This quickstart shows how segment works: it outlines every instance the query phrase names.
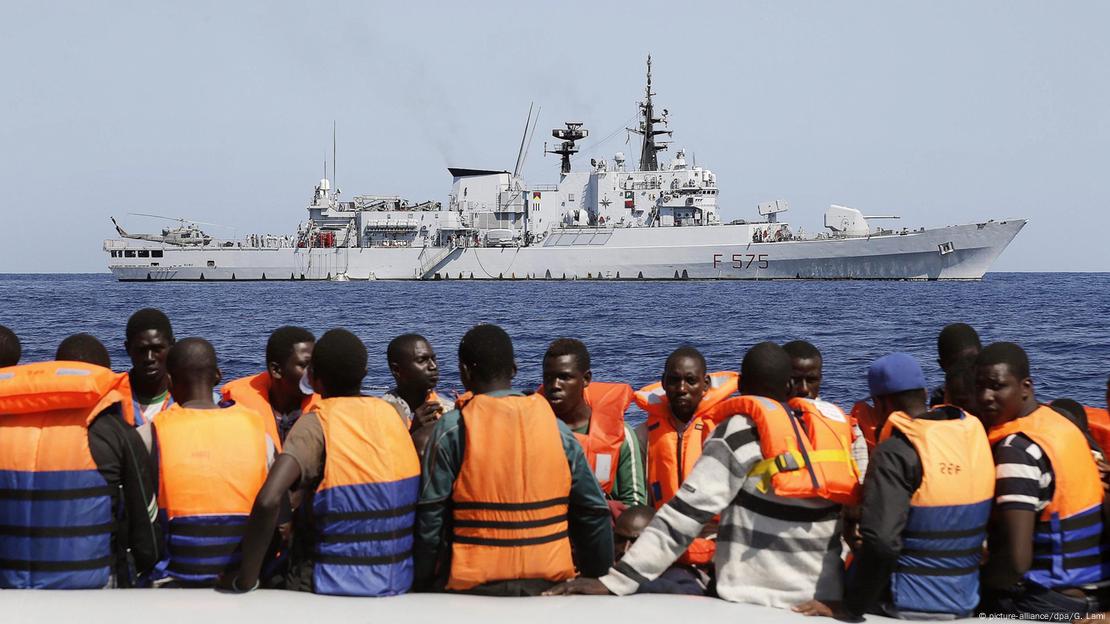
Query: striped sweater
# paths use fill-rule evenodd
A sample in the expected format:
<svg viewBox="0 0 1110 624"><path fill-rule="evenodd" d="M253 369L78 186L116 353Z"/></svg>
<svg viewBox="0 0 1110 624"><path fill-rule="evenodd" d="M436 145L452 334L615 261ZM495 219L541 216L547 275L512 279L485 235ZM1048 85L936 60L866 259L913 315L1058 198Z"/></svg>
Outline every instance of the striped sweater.
<svg viewBox="0 0 1110 624"><path fill-rule="evenodd" d="M840 506L821 499L789 499L756 491L756 479L747 479L747 474L762 457L755 426L749 417L738 415L719 425L705 444L701 455L676 496L661 509L623 559L600 580L616 595L634 594L639 585L654 579L667 569L684 551L714 514L721 514L715 561L718 596L727 600L781 608L787 608L814 598L822 600L841 600L843 588L839 512Z"/></svg>

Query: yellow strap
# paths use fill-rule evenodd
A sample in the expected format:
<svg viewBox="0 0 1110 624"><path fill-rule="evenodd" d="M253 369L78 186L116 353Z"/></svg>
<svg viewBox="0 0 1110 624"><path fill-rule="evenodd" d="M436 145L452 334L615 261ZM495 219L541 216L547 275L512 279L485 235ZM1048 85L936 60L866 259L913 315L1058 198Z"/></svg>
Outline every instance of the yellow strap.
<svg viewBox="0 0 1110 624"><path fill-rule="evenodd" d="M781 471L775 460L784 455L792 455L800 470L806 467L804 455L799 451L789 451L778 456L758 461L749 472L748 476L760 476L760 482L755 486L760 493L766 493L770 487L773 476ZM842 462L849 463L858 476L858 468L850 452L842 449L827 449L827 450L808 451L808 456L813 463L829 463Z"/></svg>

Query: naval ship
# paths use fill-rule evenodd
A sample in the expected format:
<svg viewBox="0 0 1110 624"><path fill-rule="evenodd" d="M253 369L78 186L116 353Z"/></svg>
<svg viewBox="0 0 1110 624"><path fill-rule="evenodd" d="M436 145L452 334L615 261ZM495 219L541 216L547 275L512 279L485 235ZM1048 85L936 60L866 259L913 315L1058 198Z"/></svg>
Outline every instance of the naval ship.
<svg viewBox="0 0 1110 624"><path fill-rule="evenodd" d="M347 200L325 175L315 187L306 218L293 234L252 234L232 241L207 234L198 223L183 219L160 234L130 234L111 219L120 237L103 242L111 271L119 281L206 280L332 280L527 279L531 280L842 279L979 280L1024 225L1025 219L995 220L927 229L884 228L874 223L897 216L867 216L852 207L831 205L824 214L825 231L807 235L782 219L788 203L778 199L757 205L758 218L721 222L716 174L687 161L685 150L677 149L668 162L660 157L672 143L667 109L655 109L650 60L648 56L646 91L639 105L639 123L626 131L643 136L638 163L629 163L619 151L612 159L591 159L587 170L573 171L572 159L589 133L582 122L572 121L551 132L557 143L543 152L561 156L559 184L527 184L520 174L536 125L530 109L513 171L450 167L453 182L447 201L414 202L394 196L356 195Z"/></svg>

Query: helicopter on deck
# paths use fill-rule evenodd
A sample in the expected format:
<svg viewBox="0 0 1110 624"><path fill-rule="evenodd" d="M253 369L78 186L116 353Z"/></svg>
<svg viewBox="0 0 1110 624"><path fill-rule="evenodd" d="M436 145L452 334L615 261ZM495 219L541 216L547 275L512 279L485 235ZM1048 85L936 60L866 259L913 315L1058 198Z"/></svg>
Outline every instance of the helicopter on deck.
<svg viewBox="0 0 1110 624"><path fill-rule="evenodd" d="M183 218L177 218L141 213L128 213L137 216L143 216L177 222L177 227L163 227L161 235L143 234L131 234L126 232L113 217L109 217L120 237L181 246L203 246L208 244L212 241L212 237L200 229L199 225L218 225L188 220Z"/></svg>

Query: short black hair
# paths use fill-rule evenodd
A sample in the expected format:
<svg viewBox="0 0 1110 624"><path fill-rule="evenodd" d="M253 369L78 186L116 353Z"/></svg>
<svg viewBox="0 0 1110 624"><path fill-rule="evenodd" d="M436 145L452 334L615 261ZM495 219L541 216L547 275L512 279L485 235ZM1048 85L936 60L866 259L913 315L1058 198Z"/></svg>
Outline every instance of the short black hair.
<svg viewBox="0 0 1110 624"><path fill-rule="evenodd" d="M407 351L414 347L417 343L422 342L428 343L427 339L422 335L414 333L407 333L394 337L387 346L386 355L388 363L399 363L402 358L405 357Z"/></svg>
<svg viewBox="0 0 1110 624"><path fill-rule="evenodd" d="M574 356L579 371L583 373L591 369L591 362L589 353L587 347L582 341L572 338L558 338L550 344L544 356L544 359L561 357L566 356Z"/></svg>
<svg viewBox="0 0 1110 624"><path fill-rule="evenodd" d="M794 340L783 345L783 348L792 359L821 359L822 356L819 350L810 342L803 340Z"/></svg>
<svg viewBox="0 0 1110 624"><path fill-rule="evenodd" d="M963 351L974 349L979 351L982 347L980 338L976 330L966 323L953 323L944 327L939 334L937 340L938 357L943 361L952 361L959 357Z"/></svg>
<svg viewBox="0 0 1110 624"><path fill-rule="evenodd" d="M773 342L767 341L755 345L748 350L741 363L741 381L743 394L754 394L778 400L786 400L793 370L790 356L782 347Z"/></svg>
<svg viewBox="0 0 1110 624"><path fill-rule="evenodd" d="M315 343L315 337L309 330L296 326L282 326L273 331L269 337L266 346L266 364L273 362L283 365L293 353L294 345L302 343Z"/></svg>
<svg viewBox="0 0 1110 624"><path fill-rule="evenodd" d="M704 356L699 350L692 346L684 345L673 351L666 359L664 369L664 376L666 372L676 360L687 358L696 360L704 373L707 371L707 362Z"/></svg>
<svg viewBox="0 0 1110 624"><path fill-rule="evenodd" d="M22 350L21 343L17 335L8 327L0 325L0 367L5 367L17 365L22 355Z"/></svg>
<svg viewBox="0 0 1110 624"><path fill-rule="evenodd" d="M59 345L56 351L55 360L62 361L77 361L101 366L107 368L111 368L110 356L105 346L95 337L87 333L78 333L67 337Z"/></svg>
<svg viewBox="0 0 1110 624"><path fill-rule="evenodd" d="M173 341L174 337L172 327L169 318L160 310L153 308L143 308L132 314L128 320L125 333L125 338L129 341L137 334L144 331L155 330L162 332L168 340Z"/></svg>
<svg viewBox="0 0 1110 624"><path fill-rule="evenodd" d="M311 366L313 374L321 378L331 392L353 392L360 389L362 381L366 374L368 357L365 345L355 334L343 328L336 328L325 332L317 342L314 348Z"/></svg>
<svg viewBox="0 0 1110 624"><path fill-rule="evenodd" d="M487 383L496 379L512 378L514 368L514 353L511 338L501 327L493 324L479 324L468 330L460 342L458 352L459 362L468 366L475 377Z"/></svg>
<svg viewBox="0 0 1110 624"><path fill-rule="evenodd" d="M214 375L218 369L217 356L213 345L205 339L197 337L190 337L175 343L170 349L167 355L166 364L167 370L172 377L179 378L196 377L202 375Z"/></svg>
<svg viewBox="0 0 1110 624"><path fill-rule="evenodd" d="M1030 377L1030 367L1027 354L1019 345L1009 342L997 342L989 345L980 352L975 361L976 367L1006 364L1013 375L1019 379L1024 379Z"/></svg>

